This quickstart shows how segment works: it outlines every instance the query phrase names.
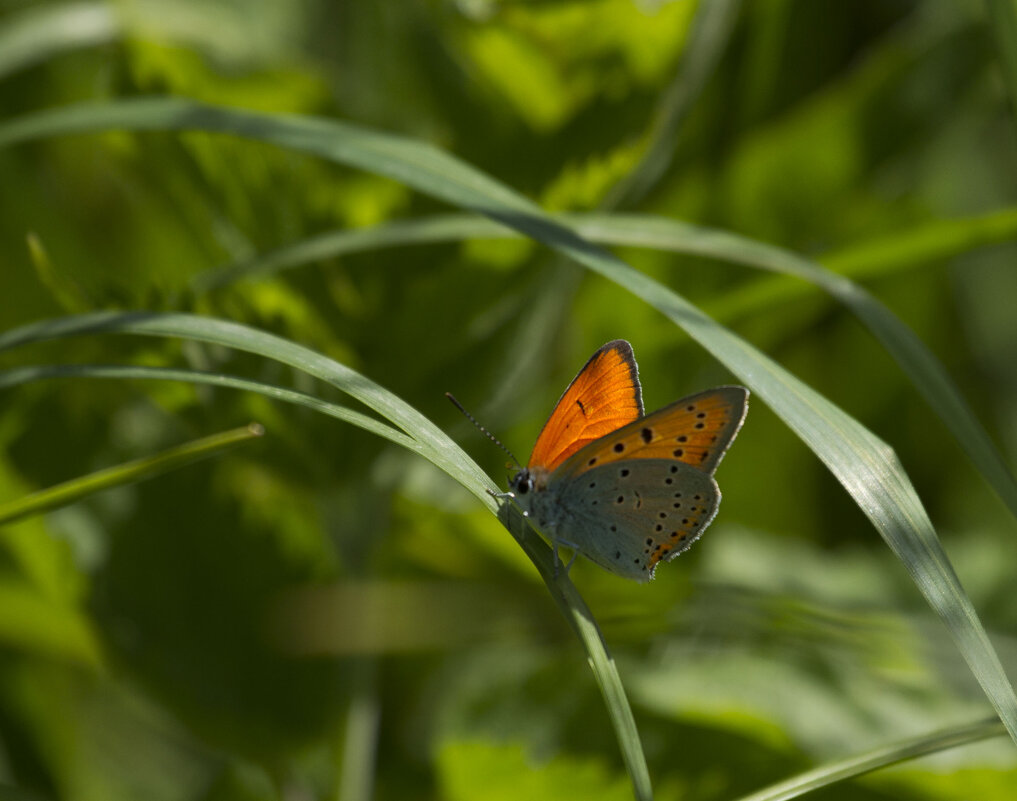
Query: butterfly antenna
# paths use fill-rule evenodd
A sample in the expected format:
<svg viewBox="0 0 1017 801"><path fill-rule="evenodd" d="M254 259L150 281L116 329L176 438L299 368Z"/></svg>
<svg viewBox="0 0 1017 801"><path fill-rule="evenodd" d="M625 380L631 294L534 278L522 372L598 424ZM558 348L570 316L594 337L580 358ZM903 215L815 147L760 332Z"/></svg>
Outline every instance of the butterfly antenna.
<svg viewBox="0 0 1017 801"><path fill-rule="evenodd" d="M476 418L462 406L458 400L450 393L446 392L445 395L475 427L492 441L510 457L515 465L521 466L520 462L504 444L486 428L476 420Z"/></svg>

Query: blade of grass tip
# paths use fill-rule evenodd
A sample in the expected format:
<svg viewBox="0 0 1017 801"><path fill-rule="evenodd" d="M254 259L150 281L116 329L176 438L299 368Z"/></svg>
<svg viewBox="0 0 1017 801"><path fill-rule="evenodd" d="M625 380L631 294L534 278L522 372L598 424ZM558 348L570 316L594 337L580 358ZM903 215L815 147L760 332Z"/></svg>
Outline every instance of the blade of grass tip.
<svg viewBox="0 0 1017 801"><path fill-rule="evenodd" d="M38 235L31 231L26 238L31 263L35 269L37 278L63 310L69 312L83 312L95 307L95 302L89 298L81 286L68 276L59 275Z"/></svg>
<svg viewBox="0 0 1017 801"><path fill-rule="evenodd" d="M559 225L525 197L440 150L418 142L322 119L243 112L176 99L142 99L40 112L0 125L0 147L47 135L114 128L142 130L200 130L236 133L384 175L432 196L485 215L510 226L567 255L643 299L670 318L750 386L828 466L908 570L934 610L944 619L977 680L1017 743L1017 698L968 598L950 564L920 501L891 449L832 403L818 395L746 342L721 327L674 292L631 269L624 262Z"/></svg>
<svg viewBox="0 0 1017 801"><path fill-rule="evenodd" d="M61 52L105 43L114 40L120 33L120 25L112 6L108 3L76 2L52 6L48 5L29 6L25 11L7 16L0 27L0 79L18 71L46 61Z"/></svg>
<svg viewBox="0 0 1017 801"><path fill-rule="evenodd" d="M989 28L996 42L1004 82L1010 94L1011 108L1011 116L1017 116L1017 5L1011 0L986 0Z"/></svg>
<svg viewBox="0 0 1017 801"><path fill-rule="evenodd" d="M1006 729L995 717L968 724L953 727L931 734L909 739L853 757L832 762L746 796L742 796L738 801L784 801L802 796L810 792L896 764L990 738L1006 735Z"/></svg>
<svg viewBox="0 0 1017 801"><path fill-rule="evenodd" d="M605 210L638 203L664 175L672 163L680 129L689 112L715 70L730 38L741 4L741 0L711 0L698 6L681 55L676 77L663 95L648 135L649 142L645 153L634 169L612 187L600 205Z"/></svg>
<svg viewBox="0 0 1017 801"><path fill-rule="evenodd" d="M19 367L0 372L0 390L38 380L69 378L132 380L169 380L253 392L274 399L306 407L344 421L408 449L419 453L423 449L418 442L406 434L364 414L301 392L265 383L227 375L184 369L122 365L46 365Z"/></svg>
<svg viewBox="0 0 1017 801"><path fill-rule="evenodd" d="M137 482L184 466L219 453L238 444L263 435L263 429L258 423L252 423L247 426L202 438L164 451L158 454L101 470L28 495L17 500L0 505L0 525L8 524L32 515L40 514L69 504L88 496L109 488Z"/></svg>

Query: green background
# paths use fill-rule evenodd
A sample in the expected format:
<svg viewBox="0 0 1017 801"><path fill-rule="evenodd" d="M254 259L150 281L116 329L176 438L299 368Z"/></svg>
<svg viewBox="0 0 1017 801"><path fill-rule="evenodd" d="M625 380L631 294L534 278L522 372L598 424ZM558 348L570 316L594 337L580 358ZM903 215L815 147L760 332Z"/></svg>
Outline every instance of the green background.
<svg viewBox="0 0 1017 801"><path fill-rule="evenodd" d="M601 696L581 648L524 553L484 506L426 460L342 422L253 394L182 383L63 379L0 389L0 502L254 420L267 434L219 456L0 528L0 782L10 797L96 799L623 799L633 794ZM0 0L0 123L73 102L170 95L255 111L329 117L434 144L552 211L639 212L725 230L817 260L860 281L934 352L1010 464L1017 446L1017 138L1002 3L805 0L622 2L160 0L64 4ZM532 241L474 238L400 247L388 228L365 251L309 258L290 268L206 289L199 279L310 237L454 211L396 181L260 142L200 133L112 131L38 140L0 149L0 329L91 310L183 311L241 322L296 342L353 368L426 414L503 484L506 456L479 435L442 396L449 390L523 460L560 391L597 346L620 336L634 344L648 410L736 377L645 302ZM765 403L753 401L745 427L717 474L725 498L708 537L642 587L579 560L571 572L619 665L658 799L734 799L813 766L993 714L952 639L849 494ZM1014 519L898 364L846 308L809 284L726 261L625 246L614 250L630 264L677 291L850 414L897 451L1009 675L1017 675ZM2 354L0 367L64 362L189 367L287 386L335 402L341 394L284 365L220 347L170 339L88 337ZM1017 778L1013 743L1001 736L822 789L822 799L1011 799Z"/></svg>

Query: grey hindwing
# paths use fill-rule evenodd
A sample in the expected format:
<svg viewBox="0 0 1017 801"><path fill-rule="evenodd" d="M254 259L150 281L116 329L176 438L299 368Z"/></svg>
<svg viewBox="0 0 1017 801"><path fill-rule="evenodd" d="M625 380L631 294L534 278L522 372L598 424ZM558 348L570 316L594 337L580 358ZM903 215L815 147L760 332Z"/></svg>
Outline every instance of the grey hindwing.
<svg viewBox="0 0 1017 801"><path fill-rule="evenodd" d="M721 495L713 477L689 464L667 459L633 459L604 465L570 476L554 486L555 504L562 513L555 526L555 536L560 542L574 544L583 555L613 573L640 581L650 580L656 562L669 560L689 547L703 532L716 513Z"/></svg>

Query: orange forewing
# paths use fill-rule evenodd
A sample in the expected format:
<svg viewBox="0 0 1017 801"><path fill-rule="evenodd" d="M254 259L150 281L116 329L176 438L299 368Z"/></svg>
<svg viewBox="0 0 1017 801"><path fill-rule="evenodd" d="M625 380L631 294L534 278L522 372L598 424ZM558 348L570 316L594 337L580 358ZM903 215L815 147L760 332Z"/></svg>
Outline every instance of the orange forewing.
<svg viewBox="0 0 1017 801"><path fill-rule="evenodd" d="M601 347L589 360L562 395L538 437L528 464L530 468L536 467L551 471L583 447L641 417L643 413L641 393L634 356L630 344L623 340L616 340Z"/></svg>
<svg viewBox="0 0 1017 801"><path fill-rule="evenodd" d="M712 474L741 426L747 407L747 391L741 387L719 387L685 398L633 422L592 444L576 455L563 469L568 472L581 472L592 467L628 459L660 458L681 461Z"/></svg>

